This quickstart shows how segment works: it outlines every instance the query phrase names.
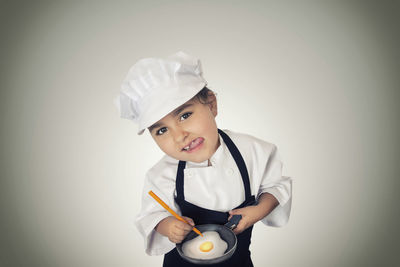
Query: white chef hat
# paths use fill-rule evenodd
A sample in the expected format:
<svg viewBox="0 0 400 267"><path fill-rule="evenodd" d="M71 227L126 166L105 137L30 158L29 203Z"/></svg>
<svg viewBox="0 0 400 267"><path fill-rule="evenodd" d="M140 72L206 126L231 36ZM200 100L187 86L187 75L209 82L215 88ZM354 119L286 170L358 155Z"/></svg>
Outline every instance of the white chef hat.
<svg viewBox="0 0 400 267"><path fill-rule="evenodd" d="M139 125L138 134L142 134L146 128L152 125L172 111L192 98L202 89L208 84L202 76L201 64L200 60L182 52L178 52L166 58L145 58L140 60L131 67L121 86L120 94L115 101L119 109L121 117L133 120Z"/></svg>

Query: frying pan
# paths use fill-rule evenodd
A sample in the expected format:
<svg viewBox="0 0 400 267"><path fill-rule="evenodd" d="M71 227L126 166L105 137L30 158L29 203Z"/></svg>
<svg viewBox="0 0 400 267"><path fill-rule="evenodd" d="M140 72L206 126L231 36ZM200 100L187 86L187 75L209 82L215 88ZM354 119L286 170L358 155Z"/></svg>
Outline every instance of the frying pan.
<svg viewBox="0 0 400 267"><path fill-rule="evenodd" d="M236 234L231 230L235 229L242 217L241 215L233 215L232 217L225 225L211 224L196 225L196 227L200 232L211 231L216 231L220 236L227 244L228 246L226 250L222 256L211 259L198 259L186 256L182 250L182 245L186 242L198 236L195 232L191 231L184 239L181 243L175 245L180 256L184 259L192 263L205 265L210 264L214 264L219 263L228 259L232 256L236 249L237 245L237 239Z"/></svg>

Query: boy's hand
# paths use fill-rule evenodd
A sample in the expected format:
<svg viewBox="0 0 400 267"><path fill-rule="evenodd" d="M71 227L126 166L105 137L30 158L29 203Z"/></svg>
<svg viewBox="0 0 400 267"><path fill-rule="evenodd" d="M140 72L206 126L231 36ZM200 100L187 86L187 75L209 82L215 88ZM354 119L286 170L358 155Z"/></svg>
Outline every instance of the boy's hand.
<svg viewBox="0 0 400 267"><path fill-rule="evenodd" d="M171 242L176 243L180 243L185 237L192 229L194 225L194 223L192 219L187 217L182 216L185 220L189 222L192 226L189 225L179 220L172 216L169 216L160 221L155 228L156 231L163 235L168 237Z"/></svg>
<svg viewBox="0 0 400 267"><path fill-rule="evenodd" d="M267 193L262 193L258 200L258 204L254 206L248 206L244 208L232 210L228 213L230 214L229 219L234 215L238 215L238 214L242 215L242 218L235 229L232 231L236 234L239 234L269 214L279 203L275 197L271 194Z"/></svg>
<svg viewBox="0 0 400 267"><path fill-rule="evenodd" d="M249 206L244 208L232 210L229 212L230 216L229 215L228 221L234 215L242 215L242 219L239 222L237 226L233 231L235 234L239 234L245 230L249 227L250 227L254 224L259 220L260 220L259 216L260 216L259 208L256 206Z"/></svg>

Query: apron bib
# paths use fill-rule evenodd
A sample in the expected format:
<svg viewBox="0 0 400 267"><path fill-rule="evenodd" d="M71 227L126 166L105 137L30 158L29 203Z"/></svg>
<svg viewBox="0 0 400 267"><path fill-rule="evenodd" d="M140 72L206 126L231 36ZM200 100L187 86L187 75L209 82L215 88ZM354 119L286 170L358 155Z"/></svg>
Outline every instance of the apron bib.
<svg viewBox="0 0 400 267"><path fill-rule="evenodd" d="M184 171L186 163L185 161L179 161L176 182L176 188L177 196L175 200L179 207L183 215L191 218L198 224L218 224L223 225L228 221L229 213L227 212L220 212L199 207L186 201L184 197ZM251 241L251 235L253 226L251 226L237 236L237 246L233 255L226 261L216 264L206 265L212 267L252 267L253 265L250 256L249 248ZM240 171L245 191L245 201L237 207L235 209L246 207L255 203L255 199L254 195L251 195L249 177L247 169L244 160L236 146L232 141L229 136L219 129L218 131L233 157ZM203 265L194 264L182 259L175 248L163 256L164 258L163 267L186 267L205 266Z"/></svg>

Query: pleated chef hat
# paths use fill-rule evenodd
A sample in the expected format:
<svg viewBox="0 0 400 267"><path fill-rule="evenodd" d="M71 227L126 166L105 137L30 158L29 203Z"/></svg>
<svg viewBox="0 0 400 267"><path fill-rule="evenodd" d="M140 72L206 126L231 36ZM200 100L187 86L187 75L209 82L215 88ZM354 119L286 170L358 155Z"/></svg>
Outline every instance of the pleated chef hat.
<svg viewBox="0 0 400 267"><path fill-rule="evenodd" d="M202 89L208 84L202 76L201 64L200 60L182 52L178 52L166 58L145 58L140 60L131 67L121 86L120 94L116 100L116 103L119 109L121 117L135 121L139 125L138 134L142 134L146 128L152 125L172 111L192 98Z"/></svg>

